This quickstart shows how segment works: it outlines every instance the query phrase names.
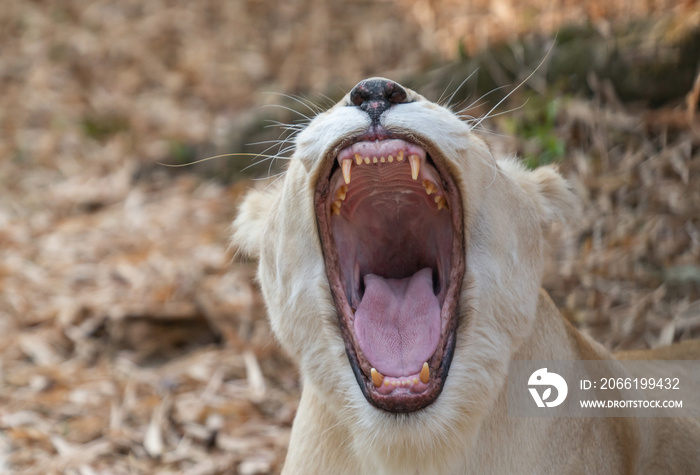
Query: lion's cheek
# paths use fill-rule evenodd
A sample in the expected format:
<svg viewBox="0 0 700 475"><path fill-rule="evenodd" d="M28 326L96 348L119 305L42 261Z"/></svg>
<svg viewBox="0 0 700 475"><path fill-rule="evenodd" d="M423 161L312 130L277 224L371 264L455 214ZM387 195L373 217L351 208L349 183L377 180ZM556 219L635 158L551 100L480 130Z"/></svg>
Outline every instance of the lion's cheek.
<svg viewBox="0 0 700 475"><path fill-rule="evenodd" d="M493 193L501 196L500 201L488 196L483 197L484 207L473 220L468 238L467 255L467 292L471 298L470 306L478 309L482 315L475 317L489 326L488 332L499 335L507 341L503 341L503 356L509 358L513 348L519 346L519 342L531 332L535 314L538 292L543 270L542 232L536 219L522 219L535 212L514 190L503 187L499 192L499 183L495 183Z"/></svg>
<svg viewBox="0 0 700 475"><path fill-rule="evenodd" d="M302 364L313 354L321 361L328 358L328 349L343 356L342 343L339 335L334 334L336 316L328 285L322 253L318 237L313 206L312 192L306 185L306 177L302 166L292 164L287 173L283 187L266 227L260 262L258 277L267 307L272 330L286 351Z"/></svg>

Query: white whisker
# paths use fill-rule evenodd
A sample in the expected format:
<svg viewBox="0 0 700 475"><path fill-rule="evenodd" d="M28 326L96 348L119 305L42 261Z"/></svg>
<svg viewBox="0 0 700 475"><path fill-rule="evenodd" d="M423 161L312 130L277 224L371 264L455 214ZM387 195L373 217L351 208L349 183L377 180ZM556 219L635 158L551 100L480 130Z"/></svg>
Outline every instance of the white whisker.
<svg viewBox="0 0 700 475"><path fill-rule="evenodd" d="M529 102L529 99L526 99L524 103L519 106L510 109L494 114L490 115L489 118L497 117L499 116L508 114L521 109ZM481 124L481 120L475 119L473 120L477 120L477 124L471 127L475 128Z"/></svg>
<svg viewBox="0 0 700 475"><path fill-rule="evenodd" d="M469 105L455 113L459 115L466 111L479 107L484 104L486 104L486 102L481 103L480 101L484 99L491 94L508 86L502 85L504 86L499 86L495 88L484 94L474 101Z"/></svg>
<svg viewBox="0 0 700 475"><path fill-rule="evenodd" d="M453 101L454 97L464 84L475 74L479 71L479 68L476 68L473 72L468 75L460 84L457 88L452 94L448 100L446 105L444 106L451 110L452 99Z"/></svg>
<svg viewBox="0 0 700 475"><path fill-rule="evenodd" d="M316 104L305 98L289 94L282 93L276 92L267 92L267 94L275 95L288 98L296 102L305 107L314 115L319 114L322 110L319 105Z"/></svg>
<svg viewBox="0 0 700 475"><path fill-rule="evenodd" d="M557 41L553 41L549 49L544 57L535 69L522 81L502 99L473 126L477 127L482 121L490 117L491 113L496 109L516 91L530 79L539 69L545 62L548 58L556 42Z"/></svg>
<svg viewBox="0 0 700 475"><path fill-rule="evenodd" d="M289 111L293 113L297 114L304 118L304 122L309 123L312 119L312 118L301 112L297 110L290 107L279 104L269 104L267 105L263 105L259 107L262 108L278 108Z"/></svg>
<svg viewBox="0 0 700 475"><path fill-rule="evenodd" d="M447 93L447 91L454 80L454 76L452 76L452 77L447 85L444 89L443 91L435 102L439 104L443 104L442 103L443 96Z"/></svg>
<svg viewBox="0 0 700 475"><path fill-rule="evenodd" d="M275 155L266 155L255 153L229 153L208 157L191 162L182 164L170 164L159 162L155 162L159 165L171 168L177 168L190 166L211 160L227 157L248 156L256 157L277 158L286 158L284 157L278 157Z"/></svg>

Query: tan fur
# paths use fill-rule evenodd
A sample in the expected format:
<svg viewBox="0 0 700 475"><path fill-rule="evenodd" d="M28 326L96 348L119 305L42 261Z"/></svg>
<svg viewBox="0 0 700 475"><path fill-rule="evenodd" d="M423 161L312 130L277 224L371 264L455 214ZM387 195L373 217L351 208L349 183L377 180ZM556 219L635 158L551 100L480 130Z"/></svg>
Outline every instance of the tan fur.
<svg viewBox="0 0 700 475"><path fill-rule="evenodd" d="M552 223L572 216L576 204L562 177L551 166L528 172L514 159L495 160L487 146L453 113L409 90L411 103L393 107L382 115L382 124L388 129L421 135L436 148L452 171L463 199L467 269L462 289L456 351L442 395L429 407L411 414L391 414L372 407L362 395L348 363L326 274L314 213L313 197L322 162L331 159L338 140L363 132L369 124L366 115L348 104L347 97L329 111L318 115L296 139L296 151L282 183L273 189L248 195L234 224L234 240L243 252L260 258L258 276L276 337L299 365L304 389L294 424L284 474L512 474L553 474L572 473L621 474L693 473L700 464L700 433L696 420L644 419L508 418L504 385L511 359L611 359L605 348L583 336L562 318L547 294L540 290L546 233ZM681 347L685 358L700 358L700 348Z"/></svg>

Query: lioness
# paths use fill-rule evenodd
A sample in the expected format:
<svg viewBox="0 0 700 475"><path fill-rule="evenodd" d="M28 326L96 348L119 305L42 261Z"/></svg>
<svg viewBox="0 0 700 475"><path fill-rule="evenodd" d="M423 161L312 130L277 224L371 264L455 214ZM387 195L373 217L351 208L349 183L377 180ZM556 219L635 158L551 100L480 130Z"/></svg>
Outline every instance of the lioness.
<svg viewBox="0 0 700 475"><path fill-rule="evenodd" d="M275 335L300 367L303 390L284 469L286 474L564 474L693 473L700 464L699 428L695 419L527 418L507 417L505 382L511 360L604 359L612 356L565 321L541 287L546 229L573 214L574 199L564 179L551 166L528 171L512 158L495 159L487 147L455 113L388 79L374 78L362 81L333 108L316 116L298 136L288 171L275 187L247 194L234 225L234 241L242 251L259 258L258 276Z"/></svg>

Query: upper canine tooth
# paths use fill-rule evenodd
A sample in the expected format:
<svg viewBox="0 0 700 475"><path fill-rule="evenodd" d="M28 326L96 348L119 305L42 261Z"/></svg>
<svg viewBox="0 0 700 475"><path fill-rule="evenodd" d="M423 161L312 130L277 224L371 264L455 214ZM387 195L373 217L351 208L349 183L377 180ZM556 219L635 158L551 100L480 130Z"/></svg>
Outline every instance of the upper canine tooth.
<svg viewBox="0 0 700 475"><path fill-rule="evenodd" d="M346 184L349 184L351 180L351 175L352 159L344 159L342 162L342 172L344 180Z"/></svg>
<svg viewBox="0 0 700 475"><path fill-rule="evenodd" d="M373 383L375 387L380 387L382 384L384 380L384 375L378 372L375 368L371 368L371 376Z"/></svg>
<svg viewBox="0 0 700 475"><path fill-rule="evenodd" d="M427 385L430 375L429 367L427 362L425 362L419 374L420 381Z"/></svg>
<svg viewBox="0 0 700 475"><path fill-rule="evenodd" d="M357 165L360 165L362 162L363 161L361 156L360 155L356 153L355 156L355 158Z"/></svg>
<svg viewBox="0 0 700 475"><path fill-rule="evenodd" d="M411 172L413 180L417 180L420 169L420 157L417 155L411 155L408 157L410 164L411 168Z"/></svg>
<svg viewBox="0 0 700 475"><path fill-rule="evenodd" d="M422 184L425 189L427 194L430 195L435 191L435 186L431 181L426 179L422 183Z"/></svg>

